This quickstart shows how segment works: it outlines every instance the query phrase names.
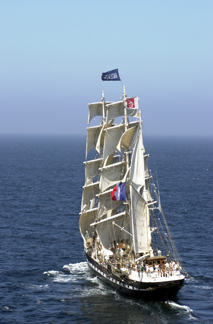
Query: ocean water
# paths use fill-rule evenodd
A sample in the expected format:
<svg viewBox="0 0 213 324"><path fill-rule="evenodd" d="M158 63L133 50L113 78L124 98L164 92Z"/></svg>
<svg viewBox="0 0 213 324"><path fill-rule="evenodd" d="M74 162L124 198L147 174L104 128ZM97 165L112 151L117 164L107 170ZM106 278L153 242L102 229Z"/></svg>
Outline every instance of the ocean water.
<svg viewBox="0 0 213 324"><path fill-rule="evenodd" d="M161 203L174 239L186 270L190 276L178 294L177 299L166 303L137 300L120 295L91 274L87 266L83 252L83 245L78 226L82 187L84 183L84 174L83 163L85 156L85 137L0 136L0 309L0 323L120 323L136 324L143 323L213 323L213 198L213 140L206 138L145 138L146 153L150 153L149 165L152 169L153 175L157 173L161 196Z"/></svg>

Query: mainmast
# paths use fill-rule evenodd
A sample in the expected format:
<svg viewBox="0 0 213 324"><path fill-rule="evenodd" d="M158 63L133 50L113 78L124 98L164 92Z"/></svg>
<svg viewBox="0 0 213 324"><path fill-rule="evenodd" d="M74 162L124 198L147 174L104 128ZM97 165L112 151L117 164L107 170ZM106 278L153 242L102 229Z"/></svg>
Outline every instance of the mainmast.
<svg viewBox="0 0 213 324"><path fill-rule="evenodd" d="M125 90L125 85L123 85L123 94L124 112L124 133L127 131L128 127L127 106L127 101L126 103L127 96ZM125 153L125 176L127 179L127 175L129 168L129 149L127 148L124 153ZM125 222L127 219L131 220L129 219L130 215L130 205L129 198L127 195L126 202L126 208L125 206L126 214L126 218L124 218L124 222L123 226L125 226ZM125 232L131 236L131 248L132 246L132 233L129 233L128 231ZM130 231L132 232L132 230ZM126 182L126 179L125 180Z"/></svg>
<svg viewBox="0 0 213 324"><path fill-rule="evenodd" d="M123 95L124 111L124 124L125 132L126 132L128 128L128 124L127 109L127 105L126 98L127 98L125 90L125 85L123 85ZM128 150L129 149L125 150L125 157L126 169L126 173L129 168L129 154Z"/></svg>

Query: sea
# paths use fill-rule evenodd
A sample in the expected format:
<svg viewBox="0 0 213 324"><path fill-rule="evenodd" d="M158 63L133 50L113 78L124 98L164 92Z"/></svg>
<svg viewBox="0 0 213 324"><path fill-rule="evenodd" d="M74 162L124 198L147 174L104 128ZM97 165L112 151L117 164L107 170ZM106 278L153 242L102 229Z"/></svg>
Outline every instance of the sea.
<svg viewBox="0 0 213 324"><path fill-rule="evenodd" d="M135 324L146 323L154 324L195 323L213 323L213 154L213 138L195 138L145 137L144 141L146 153L150 154L149 163L153 173L157 175L161 198L161 204L174 240L182 260L185 269L189 275L184 286L179 292L176 299L165 302L150 302L127 297L119 294L90 273L83 250L83 243L79 230L79 216L84 175L85 146L86 136L24 136L0 135L0 323L10 324L30 323L34 324L41 323L95 323Z"/></svg>

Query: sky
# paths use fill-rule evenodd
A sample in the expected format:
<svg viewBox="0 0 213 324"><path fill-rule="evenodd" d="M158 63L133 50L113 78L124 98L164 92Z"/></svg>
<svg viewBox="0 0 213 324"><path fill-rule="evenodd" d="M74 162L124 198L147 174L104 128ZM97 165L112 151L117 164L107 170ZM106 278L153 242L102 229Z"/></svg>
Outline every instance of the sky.
<svg viewBox="0 0 213 324"><path fill-rule="evenodd" d="M107 101L120 100L122 93L122 82L101 82L101 73L118 68L128 97L139 96L145 135L164 136L213 136L213 0L122 0L59 0L0 0L0 134L86 134L88 109L88 103L100 101L102 89Z"/></svg>

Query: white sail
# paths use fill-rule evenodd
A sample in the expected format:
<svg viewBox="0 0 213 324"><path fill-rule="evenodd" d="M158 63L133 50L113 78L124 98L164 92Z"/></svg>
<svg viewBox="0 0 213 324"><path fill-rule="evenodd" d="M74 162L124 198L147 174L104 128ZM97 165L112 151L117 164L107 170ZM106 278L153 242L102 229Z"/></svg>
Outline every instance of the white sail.
<svg viewBox="0 0 213 324"><path fill-rule="evenodd" d="M121 229L113 224L115 222L121 227L123 226L124 220L125 212L114 215L114 216L105 219L97 223L96 228L97 231L102 244L107 249L108 249L110 244L117 240L119 238L126 237L126 233L121 231Z"/></svg>
<svg viewBox="0 0 213 324"><path fill-rule="evenodd" d="M139 128L133 153L132 158L130 173L130 178L134 185L137 190L140 191L140 189L145 185L145 181L144 162L144 152L142 140L142 132L141 128Z"/></svg>
<svg viewBox="0 0 213 324"><path fill-rule="evenodd" d="M98 175L98 169L99 169L103 159L101 158L93 160L84 162L85 166L85 185L89 185L89 184L93 183L93 179Z"/></svg>
<svg viewBox="0 0 213 324"><path fill-rule="evenodd" d="M96 150L100 155L101 153L101 148L103 148L104 142L104 134L105 136L104 131L105 127L105 123L104 123L99 134L96 144Z"/></svg>
<svg viewBox="0 0 213 324"><path fill-rule="evenodd" d="M105 131L112 126L112 122L114 121L109 121L111 122L107 123L104 121L103 125L98 137L96 145L96 150L100 155L101 153L101 148L103 148L105 140Z"/></svg>
<svg viewBox="0 0 213 324"><path fill-rule="evenodd" d="M151 177L149 173L147 159L149 155L144 155L145 172L145 184L147 201L153 201L153 199L150 192L149 184L149 180Z"/></svg>
<svg viewBox="0 0 213 324"><path fill-rule="evenodd" d="M108 166L106 166L100 169L100 191L102 192L104 191L111 186L112 186L116 184L123 179L125 172L124 162L117 162L119 163L112 164Z"/></svg>
<svg viewBox="0 0 213 324"><path fill-rule="evenodd" d="M117 145L123 133L124 129L124 125L120 125L112 127L106 129L105 132L105 141L103 155L103 160L105 161L107 157L111 154L115 152L116 148Z"/></svg>
<svg viewBox="0 0 213 324"><path fill-rule="evenodd" d="M122 148L122 147L126 149L127 150L128 150L132 141L134 135L137 128L135 125L134 127L132 127L126 130L127 131L123 133L121 137L117 146L117 148L120 152Z"/></svg>
<svg viewBox="0 0 213 324"><path fill-rule="evenodd" d="M90 224L94 222L96 218L97 214L97 208L93 209L92 209L84 213L81 213L80 219L79 222L80 231L83 238L84 239L87 232L89 232L89 233L94 231L94 229Z"/></svg>
<svg viewBox="0 0 213 324"><path fill-rule="evenodd" d="M134 187L135 186L130 185L131 210L132 224L133 238L134 250L136 254L139 253L143 253L148 252L150 251L151 237L149 219L149 212L148 207L145 200L143 198Z"/></svg>
<svg viewBox="0 0 213 324"><path fill-rule="evenodd" d="M149 179L145 180L145 184L146 182L145 186L146 190L144 194L146 195L144 197L146 201L152 202L153 200L153 199L150 192L149 184L149 180L147 180Z"/></svg>
<svg viewBox="0 0 213 324"><path fill-rule="evenodd" d="M89 152L92 148L96 147L100 132L101 132L102 126L103 125L97 125L99 126L88 127L87 130L87 136L86 153L86 159Z"/></svg>
<svg viewBox="0 0 213 324"><path fill-rule="evenodd" d="M88 104L89 108L88 120L88 124L89 124L92 118L96 116L103 116L103 103L101 102L95 102L97 103L92 103Z"/></svg>
<svg viewBox="0 0 213 324"><path fill-rule="evenodd" d="M84 188L82 197L81 210L83 212L88 210L94 207L95 198L96 196L99 192L99 182L98 182L82 187Z"/></svg>
<svg viewBox="0 0 213 324"><path fill-rule="evenodd" d="M88 104L89 108L88 121L88 125L92 119L93 118L97 116L103 116L103 102L95 102L97 103L92 103ZM105 102L104 105L105 106L106 104L110 104L112 102Z"/></svg>

